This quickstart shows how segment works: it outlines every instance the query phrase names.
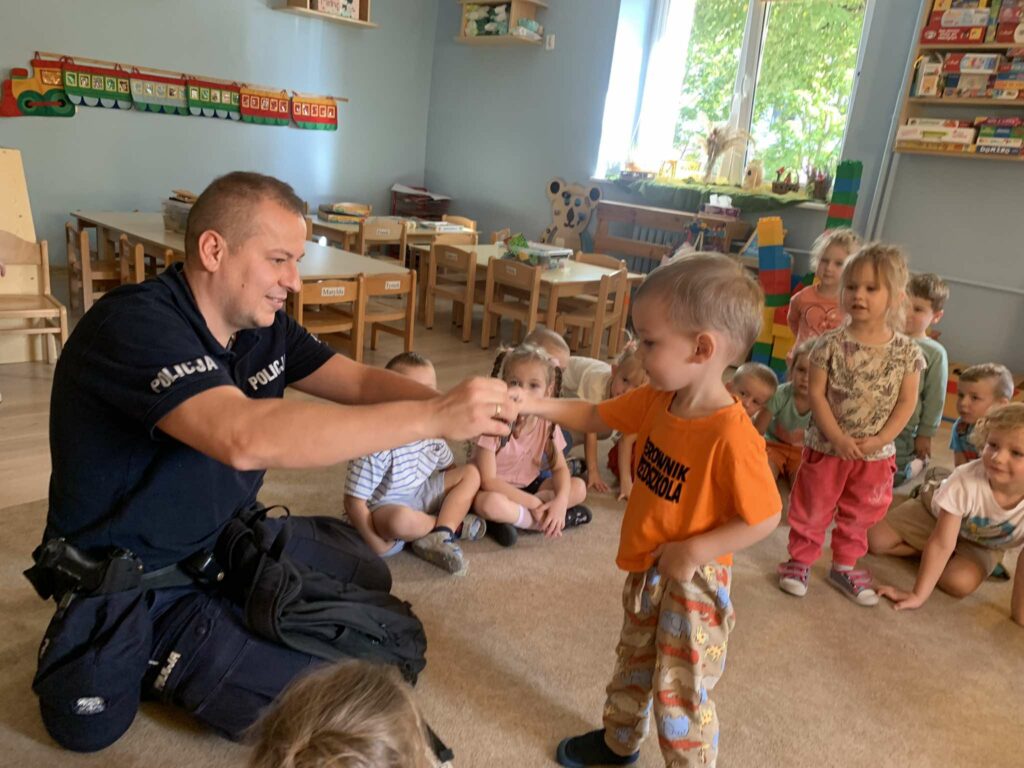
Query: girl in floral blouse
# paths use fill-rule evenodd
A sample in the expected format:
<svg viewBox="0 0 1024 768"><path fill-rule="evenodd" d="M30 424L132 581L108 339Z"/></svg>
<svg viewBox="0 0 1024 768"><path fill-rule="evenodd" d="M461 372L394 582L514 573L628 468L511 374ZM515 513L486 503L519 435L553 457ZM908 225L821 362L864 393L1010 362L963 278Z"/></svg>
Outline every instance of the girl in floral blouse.
<svg viewBox="0 0 1024 768"><path fill-rule="evenodd" d="M895 458L894 442L914 411L923 356L915 342L895 330L902 327L908 269L900 248L878 244L865 245L845 263L841 277L841 304L848 319L845 325L820 337L811 352L809 390L812 418L805 435L803 454L790 499L789 561L779 567L779 586L785 592L800 597L806 595L810 568L820 555L827 528L835 520L831 543L833 560L828 582L860 605L872 606L879 602L868 571L855 569L857 562L867 551L867 530L884 517L891 500Z"/></svg>

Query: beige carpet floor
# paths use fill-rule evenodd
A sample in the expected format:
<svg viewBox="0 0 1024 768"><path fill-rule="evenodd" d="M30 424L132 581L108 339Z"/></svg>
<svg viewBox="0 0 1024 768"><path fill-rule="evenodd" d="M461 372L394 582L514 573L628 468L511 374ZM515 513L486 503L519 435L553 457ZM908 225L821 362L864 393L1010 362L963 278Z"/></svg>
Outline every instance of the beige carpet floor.
<svg viewBox="0 0 1024 768"><path fill-rule="evenodd" d="M1010 584L987 582L976 595L959 602L939 593L921 611L897 614L885 606L867 610L853 605L824 583L824 563L816 566L809 595L801 601L776 589L773 568L785 555L786 528L737 558L734 577L738 624L730 644L727 672L714 693L723 727L720 766L1007 766L1024 764L1024 630L1008 619ZM612 564L622 507L608 497L592 496L595 523L553 542L527 535L514 550L503 550L489 540L465 546L471 565L467 578L457 580L405 553L392 560L397 594L411 601L428 629L428 664L416 694L429 720L457 752L455 765L488 768L550 765L558 739L597 726L620 620L619 598L622 576ZM156 705L145 705L126 737L98 756L71 755L56 748L43 730L30 687L37 645L52 608L37 599L20 574L43 527L45 501L6 508L0 551L0 764L15 766L135 766L184 768L245 765L246 750L201 730L185 716ZM342 471L270 472L263 500L289 504L297 514L330 514L338 511L343 482ZM910 585L914 565L890 559L868 558L877 576ZM638 766L663 765L653 739L646 740Z"/></svg>

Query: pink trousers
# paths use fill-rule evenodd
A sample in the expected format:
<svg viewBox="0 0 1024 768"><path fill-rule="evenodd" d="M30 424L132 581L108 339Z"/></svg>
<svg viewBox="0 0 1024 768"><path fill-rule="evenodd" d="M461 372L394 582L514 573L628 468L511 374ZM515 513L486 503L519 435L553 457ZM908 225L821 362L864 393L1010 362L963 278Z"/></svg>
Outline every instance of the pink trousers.
<svg viewBox="0 0 1024 768"><path fill-rule="evenodd" d="M870 461L841 459L805 447L792 489L788 519L790 526L788 551L792 559L803 564L812 564L820 556L828 526L835 520L831 543L834 564L852 567L867 551L867 531L884 517L892 498L892 482L895 471L895 458Z"/></svg>

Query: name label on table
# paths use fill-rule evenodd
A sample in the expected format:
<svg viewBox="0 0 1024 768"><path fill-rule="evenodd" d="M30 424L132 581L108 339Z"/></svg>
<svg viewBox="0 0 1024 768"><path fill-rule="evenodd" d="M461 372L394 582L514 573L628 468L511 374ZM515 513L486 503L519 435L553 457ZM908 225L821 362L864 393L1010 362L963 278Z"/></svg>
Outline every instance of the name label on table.
<svg viewBox="0 0 1024 768"><path fill-rule="evenodd" d="M322 297L342 297L346 295L346 287L323 287L320 292Z"/></svg>

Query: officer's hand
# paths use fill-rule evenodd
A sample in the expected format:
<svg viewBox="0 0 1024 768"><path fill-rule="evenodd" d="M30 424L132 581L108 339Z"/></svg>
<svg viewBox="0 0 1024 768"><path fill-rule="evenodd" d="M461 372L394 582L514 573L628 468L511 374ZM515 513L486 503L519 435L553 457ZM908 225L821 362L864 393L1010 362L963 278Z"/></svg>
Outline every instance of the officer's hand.
<svg viewBox="0 0 1024 768"><path fill-rule="evenodd" d="M433 400L436 429L432 432L450 440L465 440L481 435L508 436L510 432L510 423L515 421L519 413L519 404L510 398L507 386L503 381L493 378L478 377L466 380L440 397Z"/></svg>

